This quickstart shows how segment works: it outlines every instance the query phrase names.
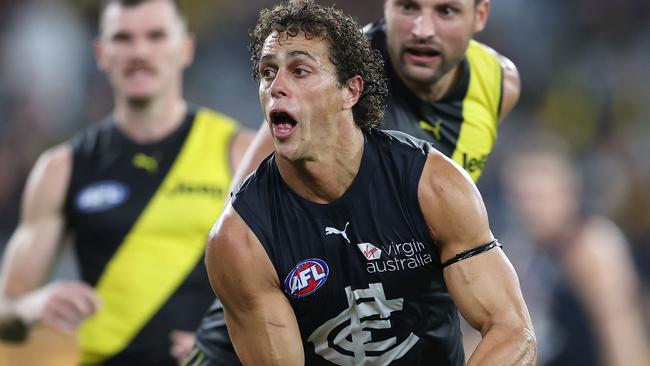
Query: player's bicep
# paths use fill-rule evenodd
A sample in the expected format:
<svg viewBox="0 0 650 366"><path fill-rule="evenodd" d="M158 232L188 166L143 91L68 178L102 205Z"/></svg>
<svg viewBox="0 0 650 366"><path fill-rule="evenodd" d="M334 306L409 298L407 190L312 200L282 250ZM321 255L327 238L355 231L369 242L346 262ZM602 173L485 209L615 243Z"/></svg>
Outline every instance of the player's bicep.
<svg viewBox="0 0 650 366"><path fill-rule="evenodd" d="M445 282L453 299L459 310L468 323L484 335L491 326L505 325L515 327L519 324L525 324L529 322L527 310L519 288L519 283L515 272L507 258L499 247L446 267L444 271Z"/></svg>
<svg viewBox="0 0 650 366"><path fill-rule="evenodd" d="M478 190L467 173L455 163L438 152L432 152L427 159L418 187L418 197L421 209L431 233L440 249L440 259L443 263L448 261L460 254L489 243L494 239L489 229L486 209Z"/></svg>
<svg viewBox="0 0 650 366"><path fill-rule="evenodd" d="M294 313L287 299L282 292L273 266L260 242L235 211L229 206L213 231L206 250L206 262L211 283L215 292L224 305L224 311L229 333L238 355L244 364L287 365L302 364L304 359L300 335Z"/></svg>
<svg viewBox="0 0 650 366"><path fill-rule="evenodd" d="M0 294L11 297L21 295L41 285L46 279L58 252L64 228L63 206L68 185L71 165L71 151L68 145L63 145L45 153L38 161L31 173L22 198L22 207L20 222L10 239L3 257L2 272L0 284Z"/></svg>

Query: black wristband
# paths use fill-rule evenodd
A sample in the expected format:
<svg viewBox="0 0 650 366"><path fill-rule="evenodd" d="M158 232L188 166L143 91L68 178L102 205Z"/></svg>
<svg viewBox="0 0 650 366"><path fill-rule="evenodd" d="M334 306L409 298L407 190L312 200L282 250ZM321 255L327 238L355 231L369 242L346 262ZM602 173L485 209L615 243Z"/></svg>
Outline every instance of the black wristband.
<svg viewBox="0 0 650 366"><path fill-rule="evenodd" d="M496 238L490 242L486 244L467 250L444 262L442 265L443 268L455 263L472 257L490 250L495 247L503 247Z"/></svg>

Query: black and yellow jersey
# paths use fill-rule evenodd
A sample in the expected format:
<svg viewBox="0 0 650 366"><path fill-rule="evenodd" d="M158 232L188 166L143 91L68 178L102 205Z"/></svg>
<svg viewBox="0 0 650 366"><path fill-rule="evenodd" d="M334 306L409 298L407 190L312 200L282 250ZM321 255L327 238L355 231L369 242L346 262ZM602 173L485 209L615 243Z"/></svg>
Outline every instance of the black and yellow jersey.
<svg viewBox="0 0 650 366"><path fill-rule="evenodd" d="M435 102L422 101L404 84L396 73L386 50L385 21L379 21L366 27L366 33L374 48L381 52L385 62L385 69L389 84L389 94L387 100L386 116L381 128L401 131L430 142L435 148L455 161L465 169L475 181L478 179L496 140L502 93L502 67L497 55L491 48L471 39L464 59L461 63L461 74L458 82L442 99Z"/></svg>
<svg viewBox="0 0 650 366"><path fill-rule="evenodd" d="M169 355L169 332L174 329L193 331L214 297L207 278L203 261L204 246L209 230L222 209L231 179L229 148L238 127L236 122L225 116L207 109L191 107L179 128L161 141L149 144L136 144L121 132L111 117L75 136L70 142L73 147L73 166L66 202L66 217L69 230L75 234L75 243L82 279L96 288L103 303L101 310L82 324L79 335L83 364L126 365L176 365Z"/></svg>

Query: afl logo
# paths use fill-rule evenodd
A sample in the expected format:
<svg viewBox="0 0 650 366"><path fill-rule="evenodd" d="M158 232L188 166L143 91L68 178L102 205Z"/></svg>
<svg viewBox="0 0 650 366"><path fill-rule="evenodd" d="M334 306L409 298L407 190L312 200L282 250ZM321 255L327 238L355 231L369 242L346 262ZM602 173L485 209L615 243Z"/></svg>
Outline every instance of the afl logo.
<svg viewBox="0 0 650 366"><path fill-rule="evenodd" d="M90 213L94 213L104 211L116 207L125 201L129 195L129 188L124 184L117 181L98 181L87 186L78 193L76 197L76 205L81 212Z"/></svg>
<svg viewBox="0 0 650 366"><path fill-rule="evenodd" d="M294 298L301 298L310 295L320 288L325 282L329 274L329 269L327 264L321 259L311 258L299 262L291 271L287 276L284 282L284 289L287 294Z"/></svg>

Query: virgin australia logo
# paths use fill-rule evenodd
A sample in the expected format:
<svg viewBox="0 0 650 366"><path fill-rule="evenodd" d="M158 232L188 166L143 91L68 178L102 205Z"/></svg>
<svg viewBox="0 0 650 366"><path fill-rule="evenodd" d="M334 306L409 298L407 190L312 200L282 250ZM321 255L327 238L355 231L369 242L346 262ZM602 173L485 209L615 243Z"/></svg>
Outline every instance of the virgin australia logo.
<svg viewBox="0 0 650 366"><path fill-rule="evenodd" d="M345 227L341 230L338 229L333 227L326 227L325 230L325 234L328 235L337 234L343 236L345 240L349 243L350 243L350 241L347 236L346 231L349 224L349 222L346 222Z"/></svg>
<svg viewBox="0 0 650 366"><path fill-rule="evenodd" d="M363 255L369 260L375 260L380 259L382 253L381 249L375 246L371 243L358 243L357 246Z"/></svg>
<svg viewBox="0 0 650 366"><path fill-rule="evenodd" d="M402 357L418 342L419 337L412 333L398 342L395 332L391 332L392 326L390 318L391 313L403 310L403 298L387 299L381 283L371 283L367 289L360 289L352 291L350 286L345 288L348 301L348 308L344 310L336 317L326 322L319 327L309 336L308 341L314 344L315 352L334 364L345 366L368 365L385 366ZM394 337L377 337L379 333L389 333Z"/></svg>

